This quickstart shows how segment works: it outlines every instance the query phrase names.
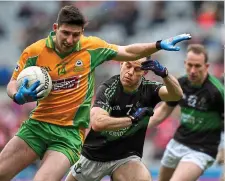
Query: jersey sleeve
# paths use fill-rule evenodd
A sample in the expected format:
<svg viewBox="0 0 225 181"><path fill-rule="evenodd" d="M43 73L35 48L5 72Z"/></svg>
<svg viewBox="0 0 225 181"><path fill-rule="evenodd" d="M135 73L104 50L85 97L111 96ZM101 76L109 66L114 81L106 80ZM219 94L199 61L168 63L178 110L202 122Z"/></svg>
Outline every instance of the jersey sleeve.
<svg viewBox="0 0 225 181"><path fill-rule="evenodd" d="M97 88L96 98L94 102L93 107L99 107L105 110L109 113L111 112L112 108L110 104L110 96L111 95L107 94L107 86L103 84L104 85L100 85L98 89Z"/></svg>
<svg viewBox="0 0 225 181"><path fill-rule="evenodd" d="M19 74L24 68L27 60L29 56L29 52L26 48L21 55L18 61L17 60L17 64L13 72L12 77L13 79L17 79L17 78Z"/></svg>
<svg viewBox="0 0 225 181"><path fill-rule="evenodd" d="M118 52L118 46L114 44L110 44L103 40L97 37L90 37L89 39L91 47L90 45L90 48L88 50L91 56L91 65L92 69L96 67L105 61L113 59L117 54Z"/></svg>
<svg viewBox="0 0 225 181"><path fill-rule="evenodd" d="M216 105L215 106L219 112L220 115L222 120L224 120L224 87L220 87L220 90L216 93L215 97L215 101Z"/></svg>

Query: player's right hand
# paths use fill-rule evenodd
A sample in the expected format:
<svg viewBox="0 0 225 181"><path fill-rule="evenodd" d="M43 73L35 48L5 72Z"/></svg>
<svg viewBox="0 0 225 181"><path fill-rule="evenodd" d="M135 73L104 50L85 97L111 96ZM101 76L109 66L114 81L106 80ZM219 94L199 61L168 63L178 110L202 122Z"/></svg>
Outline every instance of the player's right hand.
<svg viewBox="0 0 225 181"><path fill-rule="evenodd" d="M40 89L40 81L37 81L28 88L27 89L28 85L28 79L25 78L23 82L19 88L17 93L15 95L14 93L13 99L17 104L21 105L28 102L38 101L36 100L40 98L38 95L39 91L38 93L37 89Z"/></svg>
<svg viewBox="0 0 225 181"><path fill-rule="evenodd" d="M133 124L135 124L140 121L140 120L146 116L152 116L154 114L153 109L151 109L147 107L142 107L144 108L137 108L137 109L133 114L128 117L130 117Z"/></svg>
<svg viewBox="0 0 225 181"><path fill-rule="evenodd" d="M188 40L192 38L190 34L181 34L176 36L163 40L159 41L158 45L157 43L157 48L160 49L166 50L169 51L179 51L180 49L180 47L176 46L175 45L180 42L186 40Z"/></svg>

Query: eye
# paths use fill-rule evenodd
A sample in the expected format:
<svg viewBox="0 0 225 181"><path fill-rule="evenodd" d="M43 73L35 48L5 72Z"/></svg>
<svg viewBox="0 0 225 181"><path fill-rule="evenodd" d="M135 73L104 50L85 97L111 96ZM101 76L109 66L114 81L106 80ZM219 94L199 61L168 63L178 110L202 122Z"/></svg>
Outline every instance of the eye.
<svg viewBox="0 0 225 181"><path fill-rule="evenodd" d="M81 33L75 33L74 32L73 37L77 37L80 36Z"/></svg>
<svg viewBox="0 0 225 181"><path fill-rule="evenodd" d="M139 67L135 68L136 73L137 72L140 72L142 70L140 69L142 68Z"/></svg>
<svg viewBox="0 0 225 181"><path fill-rule="evenodd" d="M130 64L126 64L126 65L127 68L131 68L131 65Z"/></svg>
<svg viewBox="0 0 225 181"><path fill-rule="evenodd" d="M69 32L65 31L63 31L63 34L67 36L69 35Z"/></svg>

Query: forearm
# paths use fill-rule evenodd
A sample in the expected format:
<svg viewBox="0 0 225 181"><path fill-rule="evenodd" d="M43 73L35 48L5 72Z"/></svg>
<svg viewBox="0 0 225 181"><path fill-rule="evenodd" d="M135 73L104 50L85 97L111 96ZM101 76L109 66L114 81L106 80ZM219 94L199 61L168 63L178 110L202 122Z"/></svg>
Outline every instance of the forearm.
<svg viewBox="0 0 225 181"><path fill-rule="evenodd" d="M161 103L159 107L158 107L154 110L154 114L151 118L150 116L150 120L148 126L150 128L152 128L159 125L160 124L171 114L174 108L175 107L171 107L167 106L168 105L164 102L162 103Z"/></svg>
<svg viewBox="0 0 225 181"><path fill-rule="evenodd" d="M128 127L132 125L132 123L131 118L127 117L121 117L119 118L111 117L107 115L100 115L97 117L92 118L95 120L90 121L94 124L92 124L92 128L96 131L100 131L113 130L117 130L119 129Z"/></svg>
<svg viewBox="0 0 225 181"><path fill-rule="evenodd" d="M182 88L181 88L179 83L176 78L169 74L168 75L168 76L164 78L163 79L164 85L166 86L168 93L173 99L175 101L180 100L182 98L183 94Z"/></svg>
<svg viewBox="0 0 225 181"><path fill-rule="evenodd" d="M149 56L154 53L158 51L158 49L156 47L156 43L135 43L137 44L133 44L126 46L125 47L125 51L129 54L130 54L132 59L135 60Z"/></svg>
<svg viewBox="0 0 225 181"><path fill-rule="evenodd" d="M7 88L7 93L10 98L13 98L13 96L16 92L17 94L17 81L16 80L12 80L8 83Z"/></svg>

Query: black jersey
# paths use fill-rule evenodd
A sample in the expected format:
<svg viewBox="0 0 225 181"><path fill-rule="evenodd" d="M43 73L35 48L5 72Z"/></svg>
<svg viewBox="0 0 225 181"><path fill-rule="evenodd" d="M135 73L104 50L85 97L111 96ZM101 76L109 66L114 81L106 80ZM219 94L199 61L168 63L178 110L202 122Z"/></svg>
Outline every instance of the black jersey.
<svg viewBox="0 0 225 181"><path fill-rule="evenodd" d="M176 132L174 136L175 140L191 148L208 154L215 158L220 140L220 136L221 132L224 128L224 121L223 123L224 115L224 88L222 84L214 77L209 74L201 87L193 87L186 76L179 79L178 80L183 90L184 95L182 99L178 102L166 102L170 106L175 106L179 104L181 108L181 123Z"/></svg>
<svg viewBox="0 0 225 181"><path fill-rule="evenodd" d="M149 120L149 116L147 116L137 124L129 127L120 129L115 131L107 131L97 132L91 129L86 138L84 144L82 151L82 155L86 157L91 160L104 162L113 160L122 159L129 156L133 155L137 155L142 157L145 135ZM136 92L130 93L124 92L120 79L119 75L116 75L104 83L98 88L95 101L93 107L99 107L107 111L111 117L124 117L128 114L132 112L134 107L145 107L154 108L157 103L161 101L160 97L158 96L158 92L162 84L157 82L153 82L143 79L141 84Z"/></svg>

